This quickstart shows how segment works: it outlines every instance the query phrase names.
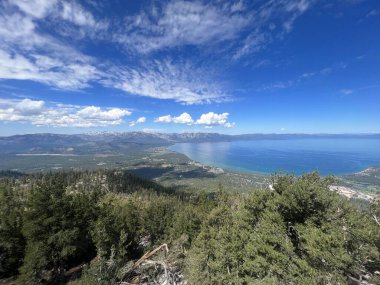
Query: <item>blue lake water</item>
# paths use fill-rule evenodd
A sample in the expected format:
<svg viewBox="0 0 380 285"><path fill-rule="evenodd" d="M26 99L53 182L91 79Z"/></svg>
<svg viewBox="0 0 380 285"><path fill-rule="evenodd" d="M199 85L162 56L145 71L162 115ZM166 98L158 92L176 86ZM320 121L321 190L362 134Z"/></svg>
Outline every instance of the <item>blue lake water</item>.
<svg viewBox="0 0 380 285"><path fill-rule="evenodd" d="M176 144L170 147L171 150L184 154L193 160L200 162L207 165L238 171L262 173L273 173L280 170L290 173L300 174L316 170L323 175L334 174L347 174L357 172L365 169L371 166L380 166L380 139L349 139L345 138L331 139L323 138L311 139L302 139L264 140L221 142L197 143L182 143Z"/></svg>

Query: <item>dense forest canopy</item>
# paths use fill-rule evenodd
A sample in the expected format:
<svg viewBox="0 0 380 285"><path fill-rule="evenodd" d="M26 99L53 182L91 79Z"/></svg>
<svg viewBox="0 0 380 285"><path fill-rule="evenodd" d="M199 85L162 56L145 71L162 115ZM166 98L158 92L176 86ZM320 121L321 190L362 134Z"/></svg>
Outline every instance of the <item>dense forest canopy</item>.
<svg viewBox="0 0 380 285"><path fill-rule="evenodd" d="M187 280L189 284L347 284L348 280L366 278L373 283L380 282L379 270L380 266L380 206L376 204L358 207L327 189L332 180L313 173L298 177L286 175L273 177L273 191L259 190L244 194L230 194L222 189L217 193L194 193L175 191L121 171L97 171L93 172L62 172L32 175L23 175L19 173L3 173L0 184L0 278L17 276L16 284L63 284L74 278L78 284L117 284L122 281L138 280L151 284L175 268L177 280ZM161 244L170 251L163 257L170 266L159 267L163 261L146 261L145 266L154 263L156 267L143 269L136 266L135 261ZM72 275L73 268L81 268Z"/></svg>

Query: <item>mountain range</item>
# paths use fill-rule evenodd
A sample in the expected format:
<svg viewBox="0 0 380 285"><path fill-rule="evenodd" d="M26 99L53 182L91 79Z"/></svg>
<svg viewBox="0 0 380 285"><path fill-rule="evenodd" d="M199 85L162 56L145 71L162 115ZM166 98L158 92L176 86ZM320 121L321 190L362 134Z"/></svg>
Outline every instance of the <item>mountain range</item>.
<svg viewBox="0 0 380 285"><path fill-rule="evenodd" d="M137 132L124 132L120 133L110 132L94 132L82 134L59 134L47 133L29 134L0 137L0 154L30 153L28 154L39 153L81 154L106 153L123 153L145 148L171 145L177 143L192 142L190 143L212 142L235 141L239 140L292 139L325 138L380 138L380 134L250 134L230 135L215 133L159 133Z"/></svg>

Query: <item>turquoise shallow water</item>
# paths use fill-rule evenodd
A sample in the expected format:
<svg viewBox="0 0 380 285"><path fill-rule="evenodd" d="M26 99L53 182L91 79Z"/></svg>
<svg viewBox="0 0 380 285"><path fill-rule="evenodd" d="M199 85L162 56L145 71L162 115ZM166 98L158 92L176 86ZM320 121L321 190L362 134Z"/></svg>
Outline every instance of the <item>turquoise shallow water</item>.
<svg viewBox="0 0 380 285"><path fill-rule="evenodd" d="M334 174L347 174L357 172L365 169L371 166L380 166L380 139L349 139L345 138L333 139L320 138L314 139L303 139L263 140L225 142L195 143L184 143L176 144L170 147L171 150L182 153L194 160L204 164L238 171L264 173L273 173L280 170L290 173L300 174L316 170L323 175Z"/></svg>

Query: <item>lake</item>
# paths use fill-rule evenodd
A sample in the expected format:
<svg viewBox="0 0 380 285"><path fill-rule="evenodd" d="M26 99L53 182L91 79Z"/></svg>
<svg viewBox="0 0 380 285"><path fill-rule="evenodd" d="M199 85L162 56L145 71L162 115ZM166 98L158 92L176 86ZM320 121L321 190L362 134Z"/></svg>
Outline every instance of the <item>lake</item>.
<svg viewBox="0 0 380 285"><path fill-rule="evenodd" d="M203 164L238 171L262 173L273 173L279 170L289 173L301 174L307 172L318 170L322 175L335 174L348 174L361 171L371 166L380 166L380 139L375 139L353 138L355 139L341 138L335 139L319 138L313 139L309 138L307 139L258 140L246 141L220 142L194 143L181 143L173 145L169 149L184 154L190 158Z"/></svg>

